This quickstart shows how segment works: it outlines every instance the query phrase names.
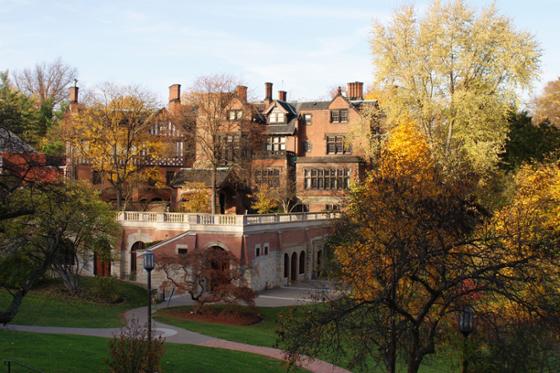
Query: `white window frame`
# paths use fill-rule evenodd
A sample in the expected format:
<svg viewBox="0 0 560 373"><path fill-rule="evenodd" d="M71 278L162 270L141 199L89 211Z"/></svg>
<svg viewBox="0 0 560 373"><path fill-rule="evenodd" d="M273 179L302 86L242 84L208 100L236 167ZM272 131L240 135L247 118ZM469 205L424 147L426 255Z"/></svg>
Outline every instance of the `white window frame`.
<svg viewBox="0 0 560 373"><path fill-rule="evenodd" d="M176 255L180 256L179 251L179 249L186 249L188 254L188 245L182 244L177 244L175 247L175 249Z"/></svg>

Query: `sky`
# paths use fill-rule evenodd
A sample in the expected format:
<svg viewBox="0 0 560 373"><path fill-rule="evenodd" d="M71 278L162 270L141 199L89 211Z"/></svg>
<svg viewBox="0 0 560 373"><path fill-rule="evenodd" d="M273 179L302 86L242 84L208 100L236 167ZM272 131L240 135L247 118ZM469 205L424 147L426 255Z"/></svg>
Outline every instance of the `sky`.
<svg viewBox="0 0 560 373"><path fill-rule="evenodd" d="M168 85L180 82L187 89L199 75L228 74L248 86L250 97L261 99L264 94L264 81L274 82L274 90L287 90L289 100L317 99L327 97L332 88L350 81L372 82L374 72L370 44L373 21L388 22L393 11L404 5L414 5L421 14L431 1L375 0L285 0L281 1L259 0L206 0L202 1L180 0L0 0L0 70L16 71L43 61L51 61L59 57L66 63L78 69L80 87L92 87L108 81L123 85L134 84L151 91L163 102L167 100ZM517 29L533 33L543 50L541 77L535 84L534 94L538 93L545 83L560 76L560 47L558 43L558 15L560 11L560 0L495 0L496 5L501 13L511 18ZM483 0L466 0L470 6L479 9L493 2Z"/></svg>

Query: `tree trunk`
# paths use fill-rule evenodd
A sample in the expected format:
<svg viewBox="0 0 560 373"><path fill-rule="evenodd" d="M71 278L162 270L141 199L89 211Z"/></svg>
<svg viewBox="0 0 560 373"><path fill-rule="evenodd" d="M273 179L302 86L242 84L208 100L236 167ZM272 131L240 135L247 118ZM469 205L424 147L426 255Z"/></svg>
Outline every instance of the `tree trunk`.
<svg viewBox="0 0 560 373"><path fill-rule="evenodd" d="M11 302L7 308L6 311L0 312L0 323L5 325L13 320L18 311L24 297L27 292L26 290L18 290L13 296Z"/></svg>
<svg viewBox="0 0 560 373"><path fill-rule="evenodd" d="M211 180L212 188L211 207L211 211L212 215L216 215L216 199L217 195L216 190L216 176L217 170L215 165L212 166Z"/></svg>
<svg viewBox="0 0 560 373"><path fill-rule="evenodd" d="M116 207L117 211L120 211L121 206L122 202L122 192L120 187L116 187L116 202L117 206Z"/></svg>
<svg viewBox="0 0 560 373"><path fill-rule="evenodd" d="M69 292L73 295L78 294L80 290L79 283L79 276L71 271L63 268L56 268L56 271L62 280L64 285Z"/></svg>
<svg viewBox="0 0 560 373"><path fill-rule="evenodd" d="M419 370L419 368L421 360L420 360L416 358L413 358L409 360L407 372L410 373L417 373Z"/></svg>
<svg viewBox="0 0 560 373"><path fill-rule="evenodd" d="M420 332L417 328L413 332L411 346L408 359L408 364L407 373L417 373L418 371L424 355L421 350L420 345Z"/></svg>
<svg viewBox="0 0 560 373"><path fill-rule="evenodd" d="M396 373L396 364L397 346L396 323L396 313L394 307L391 307L390 314L391 319L390 326L390 347L388 359L389 371L391 373ZM392 272L391 295L391 299L395 304L397 301L397 285L398 281L397 279L396 264L397 258L394 252L392 258Z"/></svg>

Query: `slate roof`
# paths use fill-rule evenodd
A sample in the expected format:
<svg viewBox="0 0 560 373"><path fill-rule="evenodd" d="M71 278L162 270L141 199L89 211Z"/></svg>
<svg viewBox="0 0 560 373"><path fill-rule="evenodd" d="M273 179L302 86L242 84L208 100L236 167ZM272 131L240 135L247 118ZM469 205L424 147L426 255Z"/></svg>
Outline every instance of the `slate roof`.
<svg viewBox="0 0 560 373"><path fill-rule="evenodd" d="M295 101L291 102L287 102L279 100L274 101L283 108L289 113L294 116L298 116L298 114L305 111L322 110L327 110L332 101L333 100L325 101L309 101L299 102ZM377 100L349 100L344 96L343 96L351 105L358 110L363 106L368 105L377 105ZM266 108L263 104L259 104L261 105L256 106L258 111L261 115L266 116L268 108L269 110L272 106L272 104Z"/></svg>
<svg viewBox="0 0 560 373"><path fill-rule="evenodd" d="M12 132L4 128L0 128L0 152L15 153L24 153L35 152L34 148L26 143L20 138Z"/></svg>
<svg viewBox="0 0 560 373"><path fill-rule="evenodd" d="M307 110L323 110L328 109L329 105L330 105L330 101L313 101L309 102L299 102L295 104L296 106L297 111L299 112Z"/></svg>
<svg viewBox="0 0 560 373"><path fill-rule="evenodd" d="M283 124L270 124L266 125L264 133L268 135L293 135L295 132L296 126L295 128L295 123L297 120L297 118L293 118L290 122L291 123Z"/></svg>

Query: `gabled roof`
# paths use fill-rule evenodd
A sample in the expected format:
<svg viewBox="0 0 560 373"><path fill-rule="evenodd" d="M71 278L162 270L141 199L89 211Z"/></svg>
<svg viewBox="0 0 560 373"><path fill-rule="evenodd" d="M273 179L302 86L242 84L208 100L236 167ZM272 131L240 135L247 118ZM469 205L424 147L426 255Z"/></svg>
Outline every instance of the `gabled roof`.
<svg viewBox="0 0 560 373"><path fill-rule="evenodd" d="M296 116L298 115L297 112L296 108L289 103L284 101L278 100L274 100L264 112L264 114L269 114L272 109L276 107L280 107L284 112Z"/></svg>
<svg viewBox="0 0 560 373"><path fill-rule="evenodd" d="M293 103L298 113L305 111L322 110L327 110L330 106L330 104L339 96L335 96L332 101L317 101L303 102ZM349 106L354 108L358 110L362 107L366 105L377 105L377 100L350 100L346 97L341 95L342 98L349 103Z"/></svg>

